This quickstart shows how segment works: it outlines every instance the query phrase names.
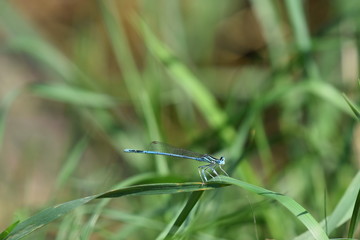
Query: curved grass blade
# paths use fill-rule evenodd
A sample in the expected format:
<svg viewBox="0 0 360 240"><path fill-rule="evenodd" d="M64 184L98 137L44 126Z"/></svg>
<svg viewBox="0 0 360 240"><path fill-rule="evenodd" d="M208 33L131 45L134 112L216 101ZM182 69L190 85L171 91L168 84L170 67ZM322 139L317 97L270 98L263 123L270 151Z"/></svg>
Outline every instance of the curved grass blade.
<svg viewBox="0 0 360 240"><path fill-rule="evenodd" d="M97 195L96 198L113 198L125 196L130 195L146 195L167 194L171 194L188 192L199 191L211 190L216 188L228 186L229 184L220 183L218 182L208 183L204 184L199 182L200 183L168 183L156 184L138 185L106 192L102 194Z"/></svg>
<svg viewBox="0 0 360 240"><path fill-rule="evenodd" d="M71 201L46 209L38 213L22 222L17 225L9 235L5 239L9 240L13 240L20 239L26 236L32 232L59 218L76 208L96 198L96 195L87 197Z"/></svg>
<svg viewBox="0 0 360 240"><path fill-rule="evenodd" d="M32 232L61 217L68 213L74 209L95 199L106 198L114 198L132 195L145 195L168 194L182 193L189 192L211 190L216 188L228 186L227 184L221 183L210 183L204 184L200 183L177 183L155 184L140 185L132 186L110 191L103 193L74 200L46 209L40 212L20 223L10 232L5 239L12 240L20 239L26 236Z"/></svg>
<svg viewBox="0 0 360 240"><path fill-rule="evenodd" d="M353 238L357 222L358 222L359 218L360 200L360 191L359 189L358 193L354 208L350 223L349 229L348 238Z"/></svg>
<svg viewBox="0 0 360 240"><path fill-rule="evenodd" d="M91 234L92 234L95 229L95 226L100 217L103 213L107 211L105 208L109 203L112 200L109 198L104 198L97 204L90 218L89 219L87 225L86 223L82 229L82 232L80 236L80 239L90 239ZM116 189L128 186L130 186L138 184L143 184L147 181L155 179L158 175L154 173L145 173L137 175L136 175L122 181L114 186L112 189ZM114 213L113 211L112 209L112 213Z"/></svg>
<svg viewBox="0 0 360 240"><path fill-rule="evenodd" d="M289 210L299 221L303 223L310 232L314 239L319 240L327 240L329 239L325 232L321 226L309 212L294 200L286 195L268 190L248 183L232 178L225 176L220 176L223 183L233 184L234 185L239 186L247 190L277 201ZM209 182L220 180L217 178L210 180Z"/></svg>

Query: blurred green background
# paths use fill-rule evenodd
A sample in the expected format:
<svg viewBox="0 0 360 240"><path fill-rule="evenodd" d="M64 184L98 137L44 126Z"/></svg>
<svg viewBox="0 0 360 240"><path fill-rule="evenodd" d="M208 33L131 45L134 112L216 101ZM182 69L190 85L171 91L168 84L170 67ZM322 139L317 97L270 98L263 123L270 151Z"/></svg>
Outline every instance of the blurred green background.
<svg viewBox="0 0 360 240"><path fill-rule="evenodd" d="M302 205L319 221L330 214L359 170L359 127L342 93L356 103L359 98L360 89L358 85L360 6L357 0L282 1L186 0L91 1L16 0L0 1L0 230L19 218L24 219L47 206L107 190L126 180L136 183L199 181L196 162L126 154L121 151L125 148L145 149L152 140L158 140L191 150L226 157L225 170L233 177L289 195ZM217 193L206 193L195 219L189 224L191 239L258 239L291 239L306 230L283 209L250 193L226 188ZM86 206L29 237L39 239L154 239L174 217L184 203L185 196L166 196L133 197L113 200L104 207L96 223L91 226L91 234L82 229L97 204ZM343 224L330 234L335 237L345 237L347 224Z"/></svg>

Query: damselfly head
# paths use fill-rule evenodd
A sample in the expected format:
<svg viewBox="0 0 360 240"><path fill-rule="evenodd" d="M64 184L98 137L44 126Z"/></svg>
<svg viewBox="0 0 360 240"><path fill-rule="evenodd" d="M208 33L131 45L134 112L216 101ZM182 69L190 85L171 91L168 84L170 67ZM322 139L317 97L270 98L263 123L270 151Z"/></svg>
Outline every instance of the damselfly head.
<svg viewBox="0 0 360 240"><path fill-rule="evenodd" d="M223 157L220 157L219 162L220 165L224 165L225 163L225 157L221 156Z"/></svg>

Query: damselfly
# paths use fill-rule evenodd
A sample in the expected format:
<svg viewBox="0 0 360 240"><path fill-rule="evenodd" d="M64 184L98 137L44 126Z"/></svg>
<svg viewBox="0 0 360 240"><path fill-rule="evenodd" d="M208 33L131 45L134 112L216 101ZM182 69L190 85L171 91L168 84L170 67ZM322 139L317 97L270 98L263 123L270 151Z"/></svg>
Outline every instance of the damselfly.
<svg viewBox="0 0 360 240"><path fill-rule="evenodd" d="M225 157L221 157L218 159L214 157L207 154L203 154L197 153L182 149L171 146L167 144L156 141L152 141L151 145L149 150L124 149L124 152L131 153L153 154L158 155L163 155L173 157L189 159L208 163L207 165L203 165L198 167L199 174L203 182L209 181L206 174L212 177L219 176L218 172L214 169L217 167L227 176L229 175L222 169L221 165L225 165Z"/></svg>

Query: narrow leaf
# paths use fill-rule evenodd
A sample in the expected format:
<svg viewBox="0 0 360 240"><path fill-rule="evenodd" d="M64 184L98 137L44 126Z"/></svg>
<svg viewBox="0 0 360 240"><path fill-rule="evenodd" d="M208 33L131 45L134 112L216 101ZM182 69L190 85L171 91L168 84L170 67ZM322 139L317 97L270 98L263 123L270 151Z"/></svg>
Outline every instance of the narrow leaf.
<svg viewBox="0 0 360 240"><path fill-rule="evenodd" d="M247 190L258 194L265 197L273 199L277 201L285 207L301 222L305 225L310 232L313 237L318 240L327 240L329 239L325 232L321 226L309 212L294 200L286 195L262 188L236 179L224 176L220 176L223 183L233 184L234 185L239 186Z"/></svg>
<svg viewBox="0 0 360 240"><path fill-rule="evenodd" d="M192 192L186 204L170 230L167 235L166 238L170 238L174 235L184 222L196 204L197 203L204 192L202 191L198 191L200 192Z"/></svg>
<svg viewBox="0 0 360 240"><path fill-rule="evenodd" d="M106 95L78 88L68 85L64 85L56 84L58 85L42 84L36 84L31 87L32 92L39 96L50 99L66 103L77 105L92 107L110 107L115 106L115 101L110 97Z"/></svg>
<svg viewBox="0 0 360 240"><path fill-rule="evenodd" d="M0 233L0 240L2 240L6 238L14 228L18 225L20 221L17 221L15 222L5 229L4 231Z"/></svg>
<svg viewBox="0 0 360 240"><path fill-rule="evenodd" d="M343 96L347 103L350 107L353 112L357 118L359 121L360 119L360 112L356 106L349 100L345 94Z"/></svg>
<svg viewBox="0 0 360 240"><path fill-rule="evenodd" d="M352 238L354 237L354 233L359 219L360 199L360 191L359 189L358 193L354 208L352 216L350 222L348 237L348 238Z"/></svg>
<svg viewBox="0 0 360 240"><path fill-rule="evenodd" d="M144 195L169 194L199 191L211 190L216 188L228 186L228 184L226 184L215 182L203 184L201 183L177 183L155 184L139 185L121 188L103 193L74 200L46 209L40 212L20 223L9 233L5 239L12 240L20 239L26 236L32 232L61 217L68 213L74 209L95 199L104 198L114 198L132 195Z"/></svg>

